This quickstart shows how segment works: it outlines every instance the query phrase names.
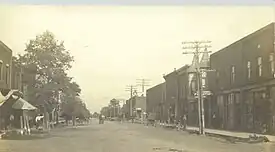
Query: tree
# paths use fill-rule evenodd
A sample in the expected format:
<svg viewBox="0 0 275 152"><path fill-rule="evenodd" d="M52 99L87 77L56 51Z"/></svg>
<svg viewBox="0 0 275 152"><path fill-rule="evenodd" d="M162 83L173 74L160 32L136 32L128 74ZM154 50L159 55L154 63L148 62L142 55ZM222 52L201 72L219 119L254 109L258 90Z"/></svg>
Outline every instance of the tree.
<svg viewBox="0 0 275 152"><path fill-rule="evenodd" d="M44 107L47 112L52 111L52 109L56 107L58 93L60 90L64 91L66 95L70 95L79 94L80 90L79 86L75 82L71 82L72 78L68 77L67 72L71 67L71 63L74 61L68 50L67 52L64 46L64 42L56 40L54 35L50 32L46 31L34 39L29 41L26 45L25 54L19 56L14 58L15 63L22 67L25 72L24 82L28 84L28 99L31 103L35 105Z"/></svg>
<svg viewBox="0 0 275 152"><path fill-rule="evenodd" d="M111 99L113 100L110 100L109 107L110 110L109 110L112 116L118 116L119 108L120 110L119 100L115 99Z"/></svg>
<svg viewBox="0 0 275 152"><path fill-rule="evenodd" d="M115 99L110 100L110 103L109 104L113 107L117 107L119 104L119 100Z"/></svg>

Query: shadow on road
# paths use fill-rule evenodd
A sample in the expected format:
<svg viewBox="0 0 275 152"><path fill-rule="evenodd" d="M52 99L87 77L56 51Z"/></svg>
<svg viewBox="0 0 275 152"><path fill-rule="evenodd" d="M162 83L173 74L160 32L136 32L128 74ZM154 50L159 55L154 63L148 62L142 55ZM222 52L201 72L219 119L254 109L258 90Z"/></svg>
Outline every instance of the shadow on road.
<svg viewBox="0 0 275 152"><path fill-rule="evenodd" d="M45 139L53 137L52 135L48 134L37 134L33 135L10 135L3 137L2 136L2 140L34 140Z"/></svg>

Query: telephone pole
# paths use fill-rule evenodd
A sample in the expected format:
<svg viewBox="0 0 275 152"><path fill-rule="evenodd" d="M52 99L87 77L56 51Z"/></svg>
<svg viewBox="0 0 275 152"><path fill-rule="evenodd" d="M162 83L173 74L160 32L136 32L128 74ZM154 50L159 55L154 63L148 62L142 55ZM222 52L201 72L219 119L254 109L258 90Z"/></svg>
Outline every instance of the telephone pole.
<svg viewBox="0 0 275 152"><path fill-rule="evenodd" d="M150 86L149 82L151 81L149 79L145 79L143 78L141 79L137 79L137 85L142 87L142 93L144 93L145 89L146 86Z"/></svg>
<svg viewBox="0 0 275 152"><path fill-rule="evenodd" d="M204 130L205 126L204 117L204 107L202 94L201 79L201 71L199 57L201 53L210 53L210 51L201 51L202 48L206 49L211 47L209 44L212 42L210 41L189 41L185 42L182 42L183 46L183 49L188 50L192 50L183 52L183 54L192 54L194 55L195 63L195 69L197 84L197 90L198 106L199 124L199 130L200 134L205 134Z"/></svg>
<svg viewBox="0 0 275 152"><path fill-rule="evenodd" d="M134 91L136 91L136 87L132 85L128 85L127 87L126 85L126 91L129 92L130 92L130 98L129 102L130 106L130 116L132 117L133 108L132 104L132 100Z"/></svg>

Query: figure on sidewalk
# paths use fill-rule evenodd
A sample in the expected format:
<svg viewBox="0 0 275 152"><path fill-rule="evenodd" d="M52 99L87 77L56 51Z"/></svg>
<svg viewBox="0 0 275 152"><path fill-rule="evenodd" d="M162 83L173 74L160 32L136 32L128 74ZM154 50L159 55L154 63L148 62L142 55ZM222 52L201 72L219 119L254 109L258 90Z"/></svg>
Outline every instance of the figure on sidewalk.
<svg viewBox="0 0 275 152"><path fill-rule="evenodd" d="M213 124L212 126L214 126L212 127L216 129L217 127L217 118L215 112L214 112L212 116Z"/></svg>
<svg viewBox="0 0 275 152"><path fill-rule="evenodd" d="M185 113L182 120L183 120L183 129L185 130L187 126L187 117Z"/></svg>

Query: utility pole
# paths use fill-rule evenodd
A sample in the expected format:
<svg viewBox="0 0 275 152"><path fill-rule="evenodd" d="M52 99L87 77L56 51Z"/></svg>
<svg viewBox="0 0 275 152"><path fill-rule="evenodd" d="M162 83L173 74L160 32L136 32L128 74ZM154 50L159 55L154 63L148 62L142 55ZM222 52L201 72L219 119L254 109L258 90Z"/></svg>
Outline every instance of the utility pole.
<svg viewBox="0 0 275 152"><path fill-rule="evenodd" d="M145 79L143 78L141 79L137 79L137 85L142 87L142 93L144 93L145 89L146 86L150 86L149 82L151 81L149 79Z"/></svg>
<svg viewBox="0 0 275 152"><path fill-rule="evenodd" d="M210 51L201 51L202 48L206 49L211 47L209 44L212 42L210 41L186 41L188 42L182 42L182 44L186 46L183 47L183 49L188 50L193 50L191 51L186 51L182 53L185 54L193 54L196 62L195 64L195 68L197 84L197 88L198 106L199 124L199 130L200 134L205 134L204 130L205 126L204 117L204 106L202 96L201 77L201 71L199 57L201 53L210 53Z"/></svg>
<svg viewBox="0 0 275 152"><path fill-rule="evenodd" d="M130 101L129 99L130 107L130 115L132 118L133 107L132 102L133 94L136 89L136 87L132 85L128 85L126 88L126 91L129 92L130 92Z"/></svg>

